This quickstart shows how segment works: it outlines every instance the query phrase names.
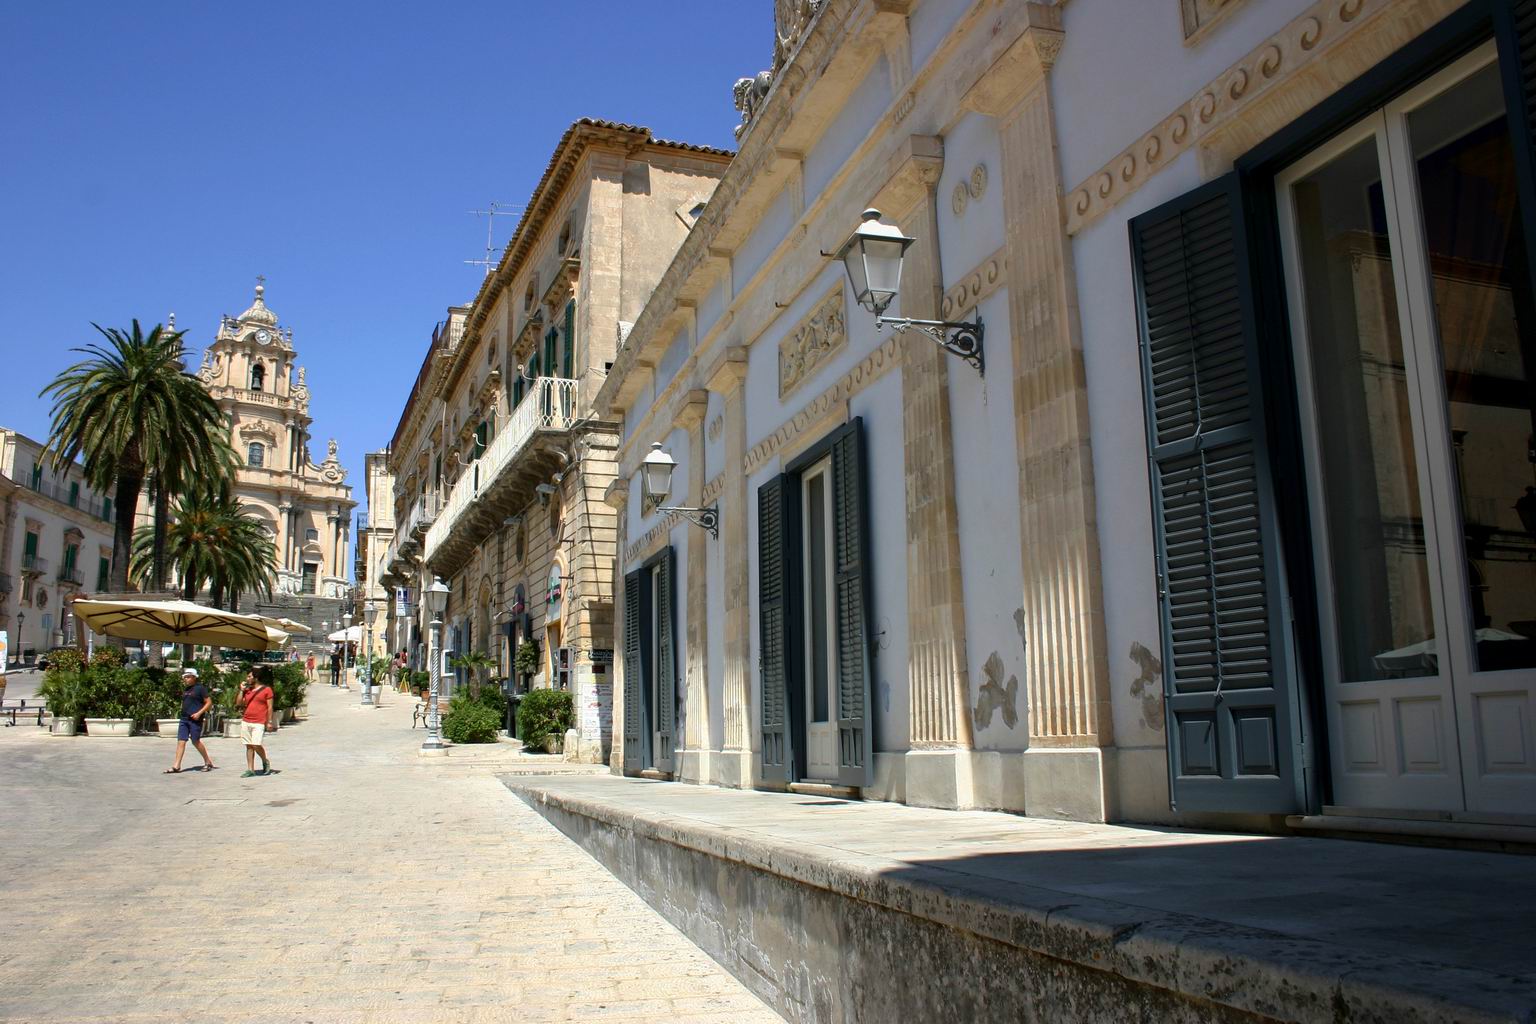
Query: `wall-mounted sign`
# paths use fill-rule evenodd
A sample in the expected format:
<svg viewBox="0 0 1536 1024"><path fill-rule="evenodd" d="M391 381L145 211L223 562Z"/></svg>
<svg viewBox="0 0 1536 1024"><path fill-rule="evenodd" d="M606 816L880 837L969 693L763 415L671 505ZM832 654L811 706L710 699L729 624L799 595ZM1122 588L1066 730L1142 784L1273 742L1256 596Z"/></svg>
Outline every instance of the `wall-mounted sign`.
<svg viewBox="0 0 1536 1024"><path fill-rule="evenodd" d="M590 651L590 660L595 665L601 664L608 665L613 663L615 654L614 649L594 648Z"/></svg>

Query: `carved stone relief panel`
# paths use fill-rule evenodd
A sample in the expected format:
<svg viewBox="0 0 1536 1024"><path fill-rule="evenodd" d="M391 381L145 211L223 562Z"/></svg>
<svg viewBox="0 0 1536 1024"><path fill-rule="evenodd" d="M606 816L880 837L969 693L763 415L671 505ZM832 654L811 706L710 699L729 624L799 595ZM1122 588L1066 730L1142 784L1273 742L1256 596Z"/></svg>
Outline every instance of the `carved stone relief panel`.
<svg viewBox="0 0 1536 1024"><path fill-rule="evenodd" d="M814 373L833 354L846 344L845 314L843 289L840 285L815 306L809 314L781 341L779 351L779 395L782 400Z"/></svg>
<svg viewBox="0 0 1536 1024"><path fill-rule="evenodd" d="M1184 40L1187 45L1196 42L1209 30L1211 26L1240 6L1243 0L1180 0Z"/></svg>

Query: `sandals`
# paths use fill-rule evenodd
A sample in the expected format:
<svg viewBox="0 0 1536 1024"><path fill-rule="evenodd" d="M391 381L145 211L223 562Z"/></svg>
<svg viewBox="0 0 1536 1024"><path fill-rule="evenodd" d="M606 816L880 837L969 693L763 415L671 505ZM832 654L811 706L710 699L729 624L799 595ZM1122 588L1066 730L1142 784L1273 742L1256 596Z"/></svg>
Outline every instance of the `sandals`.
<svg viewBox="0 0 1536 1024"><path fill-rule="evenodd" d="M184 769L173 767L172 768L168 768L163 771L163 774L176 774L181 773Z"/></svg>
<svg viewBox="0 0 1536 1024"><path fill-rule="evenodd" d="M216 770L219 766L211 764L207 764L192 770L207 772Z"/></svg>

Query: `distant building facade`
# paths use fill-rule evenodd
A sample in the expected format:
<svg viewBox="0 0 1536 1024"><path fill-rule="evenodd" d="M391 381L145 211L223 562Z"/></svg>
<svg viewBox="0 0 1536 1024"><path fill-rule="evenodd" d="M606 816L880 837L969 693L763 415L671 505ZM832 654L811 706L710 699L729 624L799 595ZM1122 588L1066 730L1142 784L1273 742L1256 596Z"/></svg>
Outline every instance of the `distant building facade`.
<svg viewBox="0 0 1536 1024"><path fill-rule="evenodd" d="M730 157L729 152L656 139L645 128L585 119L573 124L559 142L500 263L486 279L472 304L438 330L391 447L399 531L391 579L417 602L413 636L426 639L418 594L436 576L450 586L444 647L453 652L482 651L497 661L497 675L524 687L554 686L573 692L577 723L566 756L599 762L607 757L611 713L614 513L601 499L612 478L617 425L595 414L591 403L626 332L677 247L691 229ZM520 649L532 656L530 672L517 669Z"/></svg>
<svg viewBox="0 0 1536 1024"><path fill-rule="evenodd" d="M73 641L75 625L67 607L76 595L108 589L114 526L111 498L98 493L84 481L82 467L73 463L56 473L44 455L44 445L13 430L0 428L0 532L0 628L8 631L11 661L29 660L51 647Z"/></svg>
<svg viewBox="0 0 1536 1024"><path fill-rule="evenodd" d="M198 375L226 418L238 461L234 495L262 521L276 548L276 592L283 596L340 599L350 595L351 585L347 577L354 501L334 441L328 442L325 460L315 464L309 448L311 439L310 392L304 368L298 366L292 330L282 328L277 315L264 304L264 284L257 283L253 304L237 317L223 317L214 341L206 348Z"/></svg>
<svg viewBox="0 0 1536 1024"><path fill-rule="evenodd" d="M392 594L384 579L387 572L386 561L394 543L394 505L393 478L389 469L389 450L365 453L364 478L366 513L359 519L354 566L356 605L353 610L354 622L365 623L364 606L371 601L378 612L373 626L372 649L375 656L387 656L403 648L391 644L388 609Z"/></svg>

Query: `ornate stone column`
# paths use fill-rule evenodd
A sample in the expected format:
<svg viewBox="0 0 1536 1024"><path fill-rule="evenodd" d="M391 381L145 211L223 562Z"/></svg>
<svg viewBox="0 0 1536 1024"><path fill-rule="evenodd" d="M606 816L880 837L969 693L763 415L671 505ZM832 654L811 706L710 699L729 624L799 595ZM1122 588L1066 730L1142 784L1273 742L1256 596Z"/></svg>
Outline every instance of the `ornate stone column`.
<svg viewBox="0 0 1536 1024"><path fill-rule="evenodd" d="M919 806L964 807L974 804L971 725L953 440L948 385L951 358L928 338L914 331L905 341L901 374L907 546L908 683L910 696L910 750L905 758L906 800ZM935 192L943 167L942 143L938 139L916 135L907 142L907 157L874 204L916 240L905 256L900 313L914 318L939 319L943 292Z"/></svg>
<svg viewBox="0 0 1536 1024"><path fill-rule="evenodd" d="M684 669L685 719L683 734L680 738L677 769L680 779L693 782L709 782L711 774L710 700L708 674L708 562L710 545L714 543L708 532L685 522L687 541L687 615L680 661ZM704 423L707 410L708 392L700 389L690 392L679 406L673 422L674 427L685 431L689 439L688 479L687 492L677 503L700 507L705 480Z"/></svg>
<svg viewBox="0 0 1536 1024"><path fill-rule="evenodd" d="M1000 138L1017 445L1023 593L1021 628L1025 641L1030 749L1026 756L1025 807L1029 814L1102 820L1112 812L1109 766L1101 749L1113 745L1088 405L1070 242L1067 236L1048 74L1062 43L1059 10L1032 2L1027 9L1029 24L1016 43L966 94L967 107L997 118Z"/></svg>
<svg viewBox="0 0 1536 1024"><path fill-rule="evenodd" d="M753 785L756 730L752 728L750 637L750 608L747 525L746 440L746 407L744 389L748 355L743 347L726 348L704 376L708 390L723 396L724 483L719 498L721 533L719 548L723 562L723 593L716 598L724 613L723 746L715 765L713 781L719 785L746 789Z"/></svg>
<svg viewBox="0 0 1536 1024"><path fill-rule="evenodd" d="M624 699L625 677L624 654L625 590L624 583L626 552L628 533L626 508L628 497L629 483L627 478L619 476L610 483L604 493L603 502L616 511L616 529L611 592L614 596L615 617L614 658L611 668L613 713L609 764L612 774L622 775L624 760Z"/></svg>

